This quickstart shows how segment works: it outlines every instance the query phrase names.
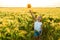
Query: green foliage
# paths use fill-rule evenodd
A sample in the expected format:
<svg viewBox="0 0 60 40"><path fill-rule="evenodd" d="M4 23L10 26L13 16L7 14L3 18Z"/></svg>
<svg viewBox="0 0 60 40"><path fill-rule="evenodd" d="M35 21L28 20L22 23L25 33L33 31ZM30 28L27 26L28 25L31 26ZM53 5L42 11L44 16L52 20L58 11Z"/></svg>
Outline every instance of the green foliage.
<svg viewBox="0 0 60 40"><path fill-rule="evenodd" d="M34 24L33 26L34 22L30 14L28 13L23 13L25 14L20 13L16 13L12 12L13 13L7 12L0 12L0 40L34 40L33 35L34 37ZM46 14L41 14L42 16L43 29L42 32L43 30L41 37L42 40L58 40L60 37L60 24L57 23L60 23L60 18L54 18L52 17L54 16L50 15L46 16ZM35 12L36 15L41 15L39 14L38 14ZM49 16L53 16L51 17Z"/></svg>

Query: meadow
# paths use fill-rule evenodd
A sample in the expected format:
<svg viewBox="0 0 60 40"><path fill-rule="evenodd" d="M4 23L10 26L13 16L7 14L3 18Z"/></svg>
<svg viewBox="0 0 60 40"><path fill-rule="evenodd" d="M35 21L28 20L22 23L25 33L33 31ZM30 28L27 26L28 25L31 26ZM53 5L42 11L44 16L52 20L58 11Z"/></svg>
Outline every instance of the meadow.
<svg viewBox="0 0 60 40"><path fill-rule="evenodd" d="M41 37L41 40L60 40L60 8L10 8L6 7L8 8L2 8L1 6L0 11L0 40L34 40L33 35L34 37L34 24L33 26L34 22L33 19L30 13L29 14L29 10L32 10L34 15L37 16L35 15L40 16L38 15L42 16L43 30Z"/></svg>

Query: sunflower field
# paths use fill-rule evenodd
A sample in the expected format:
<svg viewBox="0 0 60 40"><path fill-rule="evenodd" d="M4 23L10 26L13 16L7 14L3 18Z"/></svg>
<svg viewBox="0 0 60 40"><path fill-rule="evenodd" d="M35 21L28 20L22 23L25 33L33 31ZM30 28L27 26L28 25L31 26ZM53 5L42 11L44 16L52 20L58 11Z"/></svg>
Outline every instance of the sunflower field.
<svg viewBox="0 0 60 40"><path fill-rule="evenodd" d="M34 24L33 26L34 22L34 21L30 13L29 14L29 10L32 10L34 15L37 16L35 15L40 16L38 15L42 16L43 30L41 37L41 40L60 40L60 8L0 8L0 40L34 40L33 36L34 38Z"/></svg>

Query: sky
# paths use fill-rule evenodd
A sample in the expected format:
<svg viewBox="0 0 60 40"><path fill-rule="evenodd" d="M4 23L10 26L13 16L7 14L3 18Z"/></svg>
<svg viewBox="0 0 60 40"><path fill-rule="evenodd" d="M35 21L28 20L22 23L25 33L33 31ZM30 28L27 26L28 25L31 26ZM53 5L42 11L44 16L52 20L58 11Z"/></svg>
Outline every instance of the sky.
<svg viewBox="0 0 60 40"><path fill-rule="evenodd" d="M0 0L0 7L26 7L28 5L26 4L31 4L33 8L34 7L60 7L60 0Z"/></svg>

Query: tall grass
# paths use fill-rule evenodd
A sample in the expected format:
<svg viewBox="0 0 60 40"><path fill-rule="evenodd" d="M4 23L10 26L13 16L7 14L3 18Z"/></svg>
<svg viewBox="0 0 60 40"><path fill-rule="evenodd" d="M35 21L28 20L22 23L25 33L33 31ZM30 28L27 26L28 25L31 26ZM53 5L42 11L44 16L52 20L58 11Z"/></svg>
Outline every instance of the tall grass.
<svg viewBox="0 0 60 40"><path fill-rule="evenodd" d="M27 13L20 13L16 12L18 13L10 12L0 12L0 40L34 40L33 35L34 37L34 24L33 26L34 22L32 16L31 17L30 13L26 12ZM60 19L59 15L55 14L53 16L51 12L50 14L49 12L45 14L43 13L36 12L36 14L34 11L34 15L41 15L43 19L42 18L43 28L42 32L43 30L41 37L42 40L56 40L60 39ZM60 13L60 12L59 11L59 13Z"/></svg>

